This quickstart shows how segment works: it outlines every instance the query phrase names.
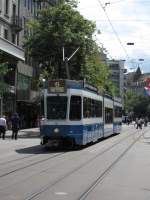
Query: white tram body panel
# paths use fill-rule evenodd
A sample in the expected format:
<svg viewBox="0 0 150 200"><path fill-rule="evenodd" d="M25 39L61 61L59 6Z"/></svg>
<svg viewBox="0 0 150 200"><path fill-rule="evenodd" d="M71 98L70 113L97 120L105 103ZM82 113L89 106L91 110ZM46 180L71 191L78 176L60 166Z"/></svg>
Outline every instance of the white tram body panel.
<svg viewBox="0 0 150 200"><path fill-rule="evenodd" d="M122 104L114 103L113 97L108 97L101 95L97 92L88 90L82 86L81 88L78 84L78 88L67 87L63 92L49 92L47 88L44 91L44 120L42 120L40 129L41 137L41 144L45 145L50 142L60 140L67 140L71 141L75 144L80 145L86 145L87 143L94 142L101 138L110 136L115 132L113 131L119 132L118 124L120 119L115 118L115 122L117 126L114 126L113 121L114 105L119 106Z"/></svg>

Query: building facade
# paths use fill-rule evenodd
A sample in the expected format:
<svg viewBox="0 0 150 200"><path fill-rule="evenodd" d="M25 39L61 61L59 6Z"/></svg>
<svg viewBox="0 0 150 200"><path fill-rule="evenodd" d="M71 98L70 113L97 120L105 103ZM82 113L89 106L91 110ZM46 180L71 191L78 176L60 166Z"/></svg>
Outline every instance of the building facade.
<svg viewBox="0 0 150 200"><path fill-rule="evenodd" d="M111 74L112 72L111 76L112 80L116 87L117 88L118 88L119 95L120 95L123 101L124 89L124 75L125 71L124 64L125 61L123 60L108 60L107 63L109 66L111 70Z"/></svg>
<svg viewBox="0 0 150 200"><path fill-rule="evenodd" d="M22 118L24 119L23 126L22 128L36 126L36 122L37 116L40 113L37 100L38 102L39 96L39 91L37 91L37 88L34 82L38 75L38 68L35 60L28 56L28 52L26 50L25 55L25 62L18 62L17 69L18 67L17 82L17 111L21 117ZM49 5L45 2L36 2L33 0L23 0L25 1L20 1L20 17L22 20L23 28L19 36L19 43L22 47L23 45L24 37L29 35L30 34L30 30L29 30L27 25L30 20L35 18L38 17L38 11L48 6Z"/></svg>
<svg viewBox="0 0 150 200"><path fill-rule="evenodd" d="M30 30L28 30L27 25L28 21L38 16L38 10L39 10L49 5L45 2L36 2L33 0L0 0L0 64L7 63L9 69L7 74L0 77L0 83L6 82L5 84L7 91L2 90L0 84L0 112L10 116L13 112L18 112L20 116L25 114L27 118L33 118L33 116L28 116L34 110L34 102L36 98L38 93L34 87L32 87L32 83L36 75L35 68L34 69L35 64L32 59L28 56L28 52L24 52L23 48L23 44L24 36L30 34ZM29 127L33 125L27 123L24 127Z"/></svg>
<svg viewBox="0 0 150 200"><path fill-rule="evenodd" d="M140 69L140 67L138 67L135 72L131 72L127 74L126 73L127 86L127 90L129 90L133 92L134 93L144 95L144 88L147 84L146 82L148 81L146 80L150 78L150 73L142 73Z"/></svg>
<svg viewBox="0 0 150 200"><path fill-rule="evenodd" d="M0 3L0 65L7 64L8 69L8 73L5 75L0 74L0 92L1 90L0 99L0 109L1 107L0 114L4 113L8 114L14 112L16 109L16 86L17 64L19 60L24 62L25 58L24 55L24 51L19 44L19 34L22 29L22 22L20 18L19 17L20 10L19 8L20 4L20 0L1 0ZM7 91L3 89L2 91L2 86L4 86L4 84Z"/></svg>

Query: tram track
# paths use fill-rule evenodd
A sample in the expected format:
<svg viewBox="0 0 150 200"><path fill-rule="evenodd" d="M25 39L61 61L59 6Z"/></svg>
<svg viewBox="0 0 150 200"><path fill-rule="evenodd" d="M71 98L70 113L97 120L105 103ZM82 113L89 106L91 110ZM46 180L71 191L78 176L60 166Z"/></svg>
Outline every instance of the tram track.
<svg viewBox="0 0 150 200"><path fill-rule="evenodd" d="M55 182L51 183L49 183L44 186L39 190L38 191L33 193L29 196L22 200L31 200L36 199L36 197L40 196L40 195L48 190L71 175L79 170L89 164L94 160L99 157L103 155L107 152L109 152L109 150L113 149L116 145L120 144L126 140L131 137L133 137L133 133L134 135L137 131L136 129L132 134L125 137L121 139L117 142L112 145L101 152L95 156L85 162L74 169L70 171L64 175L60 178L58 178ZM137 139L133 140L132 145L130 145L131 147L127 150L125 151L128 151L134 144L135 143L138 141L141 136L141 134ZM114 163L112 167L109 167L109 169L103 174L107 174L105 173L110 170L110 168L111 168L116 164ZM119 156L120 159L116 161L116 162L120 160L121 158L121 156Z"/></svg>
<svg viewBox="0 0 150 200"><path fill-rule="evenodd" d="M36 155L25 156L21 158L18 158L7 161L3 162L0 162L0 166L10 164L8 163L16 162L26 159L33 157L36 157L40 154L38 153L43 154L45 154L45 152L38 151L33 153ZM126 133L127 131L128 130L123 131Z"/></svg>
<svg viewBox="0 0 150 200"><path fill-rule="evenodd" d="M46 161L59 156L63 155L63 154L68 152L64 152L59 154L49 157L51 158L46 158L35 162L22 167L20 167L16 169L10 171L2 174L1 173L0 178L7 176L13 173L15 173L19 171L27 168L38 164ZM34 157L36 157L39 155L29 155L31 156L26 156L22 158L19 158L12 160L6 162L0 163L0 166L10 164L8 163L12 164L13 162L17 162L23 160ZM98 156L99 156L106 152L110 149L112 148L123 140L129 137L131 137L129 136L131 135L127 136L119 141L120 142L115 143L110 147L109 147L103 151L98 155L95 155L97 156L92 159L94 159ZM44 154L43 152L42 154Z"/></svg>
<svg viewBox="0 0 150 200"><path fill-rule="evenodd" d="M37 154L35 155L25 156L21 158L18 158L4 162L2 162L1 161L0 166L9 164L10 163L16 162L26 159L38 156Z"/></svg>
<svg viewBox="0 0 150 200"><path fill-rule="evenodd" d="M91 192L95 189L97 185L103 181L103 180L109 173L113 168L124 156L134 145L142 136L141 134L140 136L137 137L139 138L137 138L129 145L127 149L126 149L121 153L119 157L118 157L108 166L106 170L102 171L104 172L102 173L101 174L91 185L85 192L81 194L79 198L76 200L85 200Z"/></svg>
<svg viewBox="0 0 150 200"><path fill-rule="evenodd" d="M67 152L62 152L64 153L60 153L47 158L39 160L33 163L26 165L22 167L20 167L16 169L10 171L2 174L1 173L0 178L7 176L13 173L15 173L22 170L30 167L36 165L40 163L45 162L51 159L61 156Z"/></svg>

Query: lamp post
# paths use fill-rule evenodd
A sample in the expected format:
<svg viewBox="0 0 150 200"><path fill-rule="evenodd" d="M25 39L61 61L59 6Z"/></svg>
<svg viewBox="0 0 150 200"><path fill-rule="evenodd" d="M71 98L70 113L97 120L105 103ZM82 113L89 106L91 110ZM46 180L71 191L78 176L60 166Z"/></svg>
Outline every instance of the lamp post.
<svg viewBox="0 0 150 200"><path fill-rule="evenodd" d="M131 46L135 44L132 42L128 42L127 45L131 45Z"/></svg>

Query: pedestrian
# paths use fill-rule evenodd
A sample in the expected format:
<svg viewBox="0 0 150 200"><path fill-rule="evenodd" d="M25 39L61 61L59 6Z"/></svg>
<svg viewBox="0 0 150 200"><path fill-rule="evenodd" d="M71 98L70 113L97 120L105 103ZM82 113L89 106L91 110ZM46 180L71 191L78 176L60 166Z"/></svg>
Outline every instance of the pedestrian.
<svg viewBox="0 0 150 200"><path fill-rule="evenodd" d="M2 135L3 141L5 138L6 129L7 127L6 120L5 116L1 116L3 117L0 117L0 139L1 137L1 133Z"/></svg>
<svg viewBox="0 0 150 200"><path fill-rule="evenodd" d="M14 139L14 137L17 141L19 128L20 119L17 113L14 113L11 118L12 126L12 139Z"/></svg>
<svg viewBox="0 0 150 200"><path fill-rule="evenodd" d="M147 127L148 119L146 116L144 119L144 126Z"/></svg>
<svg viewBox="0 0 150 200"><path fill-rule="evenodd" d="M140 128L138 129L142 129L142 126L143 122L142 118L139 118L137 122L137 129Z"/></svg>

